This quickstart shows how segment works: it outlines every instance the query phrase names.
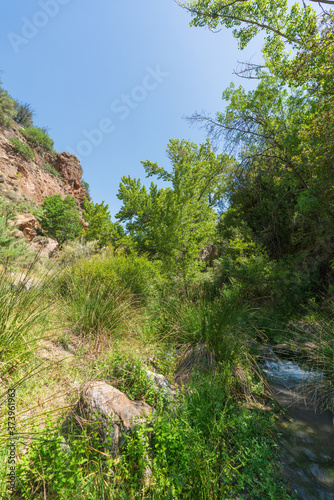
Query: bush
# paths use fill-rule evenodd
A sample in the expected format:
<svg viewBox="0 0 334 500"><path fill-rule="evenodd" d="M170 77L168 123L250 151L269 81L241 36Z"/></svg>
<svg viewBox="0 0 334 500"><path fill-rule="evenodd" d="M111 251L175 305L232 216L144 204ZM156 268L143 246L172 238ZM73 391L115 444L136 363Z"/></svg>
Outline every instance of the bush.
<svg viewBox="0 0 334 500"><path fill-rule="evenodd" d="M51 165L47 163L46 162L43 166L43 168L44 170L52 175L58 179L62 178L61 177L60 173Z"/></svg>
<svg viewBox="0 0 334 500"><path fill-rule="evenodd" d="M63 266L72 265L78 261L90 259L94 255L98 254L99 252L96 242L85 242L83 237L81 241L73 241L63 244L61 252L59 257L59 261Z"/></svg>
<svg viewBox="0 0 334 500"><path fill-rule="evenodd" d="M85 182L87 181L82 180L81 183L83 187L86 191L89 195L90 193L90 187L89 183Z"/></svg>
<svg viewBox="0 0 334 500"><path fill-rule="evenodd" d="M101 456L96 450L99 445L97 435L92 438L87 436L85 431L81 431L79 436L70 436L70 454L64 445L64 439L53 425L49 425L43 434L37 430L38 437L26 455L22 457L17 467L17 483L21 498L29 500L33 497L36 500L44 500L47 493L47 498L56 498L60 500L67 500L69 496L75 499L89 498L95 500L100 498L100 486L104 490L103 480L108 477L106 471L106 461L101 461ZM88 497L82 496L83 491ZM102 485L97 484L101 480Z"/></svg>
<svg viewBox="0 0 334 500"><path fill-rule="evenodd" d="M25 103L25 104L17 102L15 102L16 115L14 118L16 122L24 127L33 127L33 118L34 112L31 108L30 104Z"/></svg>
<svg viewBox="0 0 334 500"><path fill-rule="evenodd" d="M220 298L211 303L203 300L196 303L189 299L184 301L172 296L163 304L157 313L160 317L160 323L157 327L158 334L178 347L205 345L214 355L216 360L224 362L232 366L244 360L247 352L246 342L250 313L245 306L241 305L238 299L233 296L229 298Z"/></svg>
<svg viewBox="0 0 334 500"><path fill-rule="evenodd" d="M3 89L0 85L0 126L8 126L15 117L17 113L16 109L15 108L15 102L9 95L7 91L3 90ZM0 79L0 83L1 85L1 81Z"/></svg>
<svg viewBox="0 0 334 500"><path fill-rule="evenodd" d="M211 283L213 294L222 294L237 293L241 300L271 307L284 309L288 313L298 306L300 302L306 299L310 283L310 277L306 269L298 269L298 263L291 255L276 261L270 258L262 245L258 245L248 238L231 238L222 249L222 257L217 259L214 274L213 284Z"/></svg>
<svg viewBox="0 0 334 500"><path fill-rule="evenodd" d="M54 142L47 134L43 129L39 128L31 127L27 127L21 132L27 140L31 146L39 152L42 153L46 151L50 153L54 153Z"/></svg>
<svg viewBox="0 0 334 500"><path fill-rule="evenodd" d="M39 216L39 221L47 236L57 240L61 244L69 240L73 240L79 237L82 232L82 225L77 205L75 199L68 195L63 201L61 195L52 195L44 199L42 206L43 214Z"/></svg>
<svg viewBox="0 0 334 500"><path fill-rule="evenodd" d="M16 138L11 138L8 140L12 143L16 150L18 152L22 155L27 159L29 158L32 159L34 158L34 153L28 145L23 143L23 142Z"/></svg>

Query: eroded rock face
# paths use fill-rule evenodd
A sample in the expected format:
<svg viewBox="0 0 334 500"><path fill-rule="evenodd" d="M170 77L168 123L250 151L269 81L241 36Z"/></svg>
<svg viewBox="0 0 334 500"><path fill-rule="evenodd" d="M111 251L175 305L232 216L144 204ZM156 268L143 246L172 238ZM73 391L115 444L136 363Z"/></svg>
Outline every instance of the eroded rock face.
<svg viewBox="0 0 334 500"><path fill-rule="evenodd" d="M75 419L83 427L91 427L98 431L101 441L108 444L109 451L113 453L117 453L124 439L123 434L128 434L137 426L144 423L149 415L153 410L150 406L143 402L129 400L125 394L107 383L95 381L87 383L83 388L79 402L74 410L73 415L67 418L63 425L64 434L68 433L71 424Z"/></svg>
<svg viewBox="0 0 334 500"><path fill-rule="evenodd" d="M68 153L58 153L54 156L48 153L40 154L36 151L33 159L27 159L20 154L9 140L10 138L15 137L19 138L23 143L27 143L20 133L20 126L13 124L12 128L4 129L0 129L0 194L16 201L27 199L34 201L37 204L41 204L44 198L55 194L59 194L63 197L70 195L76 198L81 206L83 206L84 197L90 198L81 182L82 174L82 170L78 158ZM48 164L52 167L60 174L59 179L44 169L44 164Z"/></svg>

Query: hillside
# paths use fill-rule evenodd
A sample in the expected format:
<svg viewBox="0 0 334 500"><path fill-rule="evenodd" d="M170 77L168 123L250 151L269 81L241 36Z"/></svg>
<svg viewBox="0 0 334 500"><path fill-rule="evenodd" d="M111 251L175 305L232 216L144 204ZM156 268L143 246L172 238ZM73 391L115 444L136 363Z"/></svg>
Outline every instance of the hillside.
<svg viewBox="0 0 334 500"><path fill-rule="evenodd" d="M35 156L31 159L23 156L9 140L15 138L28 146L28 142L21 132L25 129L12 121L11 126L0 129L0 194L13 201L17 202L25 200L33 201L37 205L41 204L44 198L58 193L63 196L70 195L74 197L82 208L84 197L90 198L82 181L82 169L79 161L75 156L68 153L52 153L32 148ZM50 167L54 169L54 173L50 173Z"/></svg>

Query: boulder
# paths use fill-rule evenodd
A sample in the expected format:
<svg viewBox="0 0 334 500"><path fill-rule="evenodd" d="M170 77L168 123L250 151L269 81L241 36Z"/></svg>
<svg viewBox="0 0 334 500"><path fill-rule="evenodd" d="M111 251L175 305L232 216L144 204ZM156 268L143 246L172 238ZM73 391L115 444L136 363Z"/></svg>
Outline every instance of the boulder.
<svg viewBox="0 0 334 500"><path fill-rule="evenodd" d="M76 423L85 428L90 429L98 433L101 443L107 444L110 453L117 454L124 439L124 434L129 434L132 430L145 422L148 416L153 410L151 407L144 402L129 400L125 394L112 386L104 382L94 381L86 384L83 389L78 403L74 409L73 413L66 419L63 425L63 429L64 435L68 434L71 424Z"/></svg>
<svg viewBox="0 0 334 500"><path fill-rule="evenodd" d="M41 227L35 216L29 213L17 215L16 220L12 222L12 225L18 228L18 230L22 232L26 240L29 241L33 240L41 229Z"/></svg>

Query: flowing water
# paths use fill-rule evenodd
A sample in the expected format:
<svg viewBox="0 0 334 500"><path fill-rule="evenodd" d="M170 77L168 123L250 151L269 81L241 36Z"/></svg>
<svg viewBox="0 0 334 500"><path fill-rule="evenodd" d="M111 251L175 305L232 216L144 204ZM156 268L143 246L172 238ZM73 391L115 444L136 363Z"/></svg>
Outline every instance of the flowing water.
<svg viewBox="0 0 334 500"><path fill-rule="evenodd" d="M279 403L287 409L286 415L277 423L282 436L281 458L284 465L283 472L296 496L299 500L334 500L334 425L333 414L329 411L320 412L314 403L314 394L309 390L314 382L323 376L317 372L304 370L294 362L279 359L271 349L266 349L264 355L264 365L263 370L266 374L273 394Z"/></svg>

